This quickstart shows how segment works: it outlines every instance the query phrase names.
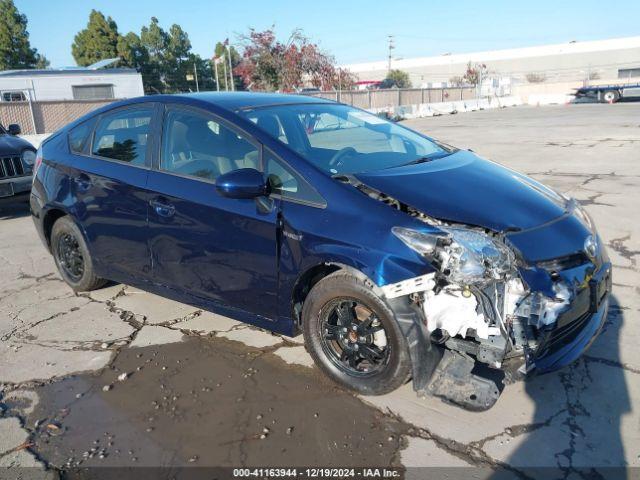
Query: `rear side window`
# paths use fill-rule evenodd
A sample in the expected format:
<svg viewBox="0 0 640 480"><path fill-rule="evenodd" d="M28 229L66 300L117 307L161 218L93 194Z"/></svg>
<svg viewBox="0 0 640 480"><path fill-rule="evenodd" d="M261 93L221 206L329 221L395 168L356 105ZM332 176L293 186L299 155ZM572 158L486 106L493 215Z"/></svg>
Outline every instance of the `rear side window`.
<svg viewBox="0 0 640 480"><path fill-rule="evenodd" d="M325 201L310 184L297 173L268 150L264 148L264 155L266 167L266 174L273 193L281 195L284 199L294 200L319 206L327 205Z"/></svg>
<svg viewBox="0 0 640 480"><path fill-rule="evenodd" d="M133 165L146 166L146 152L153 110L153 106L124 109L102 116L97 124L93 141L92 154L98 156L129 163Z"/></svg>
<svg viewBox="0 0 640 480"><path fill-rule="evenodd" d="M88 149L92 132L96 122L96 118L93 118L77 126L70 130L68 135L69 143L69 147L72 153L80 154L85 153Z"/></svg>

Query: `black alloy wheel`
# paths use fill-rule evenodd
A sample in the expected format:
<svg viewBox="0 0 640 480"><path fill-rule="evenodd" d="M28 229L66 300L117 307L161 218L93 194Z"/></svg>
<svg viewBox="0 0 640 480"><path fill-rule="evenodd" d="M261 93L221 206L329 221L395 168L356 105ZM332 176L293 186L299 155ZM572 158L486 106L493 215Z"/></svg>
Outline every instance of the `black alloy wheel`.
<svg viewBox="0 0 640 480"><path fill-rule="evenodd" d="M50 234L50 240L51 250L57 267L64 281L76 292L91 291L106 285L106 280L97 276L95 272L92 258L81 231L74 221L70 216L64 216L55 221Z"/></svg>
<svg viewBox="0 0 640 480"><path fill-rule="evenodd" d="M78 240L72 233L65 233L59 237L57 245L57 257L62 268L72 281L79 282L84 273L84 260Z"/></svg>
<svg viewBox="0 0 640 480"><path fill-rule="evenodd" d="M365 377L373 375L384 369L389 360L391 347L386 343L387 336L382 324L373 311L355 298L335 298L324 306L320 314L320 321L318 325L321 330L320 335L323 351L336 366L344 372L352 376Z"/></svg>

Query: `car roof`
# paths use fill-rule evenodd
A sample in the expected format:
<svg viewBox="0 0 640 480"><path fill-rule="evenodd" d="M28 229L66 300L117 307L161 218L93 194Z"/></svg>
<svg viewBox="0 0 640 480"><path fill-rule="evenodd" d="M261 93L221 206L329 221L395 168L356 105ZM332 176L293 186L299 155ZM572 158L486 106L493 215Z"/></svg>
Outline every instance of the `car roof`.
<svg viewBox="0 0 640 480"><path fill-rule="evenodd" d="M191 98L209 103L231 111L243 110L278 105L302 104L325 103L335 103L329 100L312 96L289 94L268 93L246 92L199 92L201 93L180 94L176 96Z"/></svg>

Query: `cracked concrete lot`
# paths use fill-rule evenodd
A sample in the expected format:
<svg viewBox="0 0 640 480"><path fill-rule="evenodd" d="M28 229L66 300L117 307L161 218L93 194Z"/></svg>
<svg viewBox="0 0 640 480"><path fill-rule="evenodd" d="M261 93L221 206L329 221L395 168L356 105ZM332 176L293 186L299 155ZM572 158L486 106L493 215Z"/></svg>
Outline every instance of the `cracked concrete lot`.
<svg viewBox="0 0 640 480"><path fill-rule="evenodd" d="M522 107L406 121L406 125L509 166L581 200L594 219L614 264L613 303L604 332L582 359L562 371L507 386L497 404L489 411L474 414L432 399L416 398L410 384L382 397L357 398L325 381L311 362L299 338L282 338L218 315L158 297L124 285L112 285L89 294L75 295L59 278L51 258L38 239L23 199L3 200L0 206L0 467L33 467L17 471L33 477L54 477L77 466L190 465L348 465L405 466L409 479L452 474L451 470L427 470L417 467L452 467L457 476L467 473L482 478L501 474L531 478L550 473L538 468L553 467L556 477L568 478L577 473L607 477L611 468L640 465L640 412L633 407L640 401L640 222L640 103L608 105L578 105L536 108Z"/></svg>

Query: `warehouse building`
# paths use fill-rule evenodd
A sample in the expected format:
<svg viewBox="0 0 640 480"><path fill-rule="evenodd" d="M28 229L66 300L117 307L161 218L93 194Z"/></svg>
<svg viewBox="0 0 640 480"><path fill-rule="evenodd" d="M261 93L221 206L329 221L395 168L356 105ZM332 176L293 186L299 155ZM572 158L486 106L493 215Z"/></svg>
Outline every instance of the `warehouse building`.
<svg viewBox="0 0 640 480"><path fill-rule="evenodd" d="M487 76L510 78L513 83L534 83L612 80L629 81L640 77L640 36L623 38L582 42L572 41L568 43L522 48L454 54L449 52L438 56L391 60L391 68L403 70L409 74L414 87L437 87L452 83L464 76L468 63L486 65ZM354 64L344 66L359 77L359 81L374 81L383 79L386 75L389 67L389 60L375 62Z"/></svg>

